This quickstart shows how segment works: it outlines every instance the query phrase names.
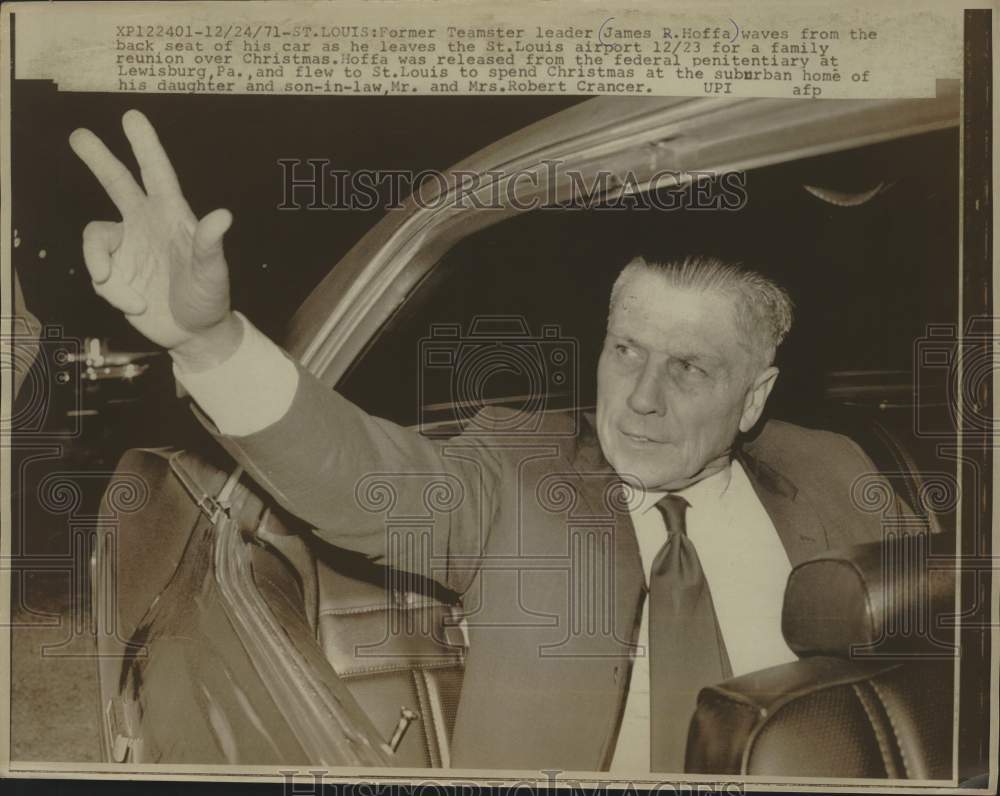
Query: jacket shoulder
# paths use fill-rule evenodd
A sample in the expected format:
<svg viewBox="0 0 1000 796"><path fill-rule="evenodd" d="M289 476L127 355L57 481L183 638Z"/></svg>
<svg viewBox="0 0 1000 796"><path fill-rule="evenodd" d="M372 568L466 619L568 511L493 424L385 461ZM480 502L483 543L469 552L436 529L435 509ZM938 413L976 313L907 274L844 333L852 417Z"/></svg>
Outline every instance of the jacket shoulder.
<svg viewBox="0 0 1000 796"><path fill-rule="evenodd" d="M785 421L769 420L756 438L743 447L754 458L764 462L796 483L819 480L827 484L851 482L864 475L877 474L877 469L872 461L857 443L846 435L826 430L809 428Z"/></svg>
<svg viewBox="0 0 1000 796"><path fill-rule="evenodd" d="M869 457L855 441L845 435L825 430L808 428L787 422L770 420L754 441L744 446L748 464L759 482L764 477L792 488L784 494L793 496L793 502L803 501L810 506L825 534L828 546L835 547L879 540L887 513L895 513L898 507L891 487Z"/></svg>

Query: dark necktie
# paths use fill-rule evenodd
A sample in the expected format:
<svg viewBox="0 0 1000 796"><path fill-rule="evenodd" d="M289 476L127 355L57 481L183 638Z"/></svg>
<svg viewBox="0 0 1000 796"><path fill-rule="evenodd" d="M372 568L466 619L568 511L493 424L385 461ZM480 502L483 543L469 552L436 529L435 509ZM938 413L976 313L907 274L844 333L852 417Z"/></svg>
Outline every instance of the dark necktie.
<svg viewBox="0 0 1000 796"><path fill-rule="evenodd" d="M651 722L651 767L653 772L682 773L689 724L700 689L732 677L732 671L718 624L709 588L694 545L686 535L685 512L689 505L684 498L668 494L656 504L664 519L668 537L652 563L649 586L649 631Z"/></svg>

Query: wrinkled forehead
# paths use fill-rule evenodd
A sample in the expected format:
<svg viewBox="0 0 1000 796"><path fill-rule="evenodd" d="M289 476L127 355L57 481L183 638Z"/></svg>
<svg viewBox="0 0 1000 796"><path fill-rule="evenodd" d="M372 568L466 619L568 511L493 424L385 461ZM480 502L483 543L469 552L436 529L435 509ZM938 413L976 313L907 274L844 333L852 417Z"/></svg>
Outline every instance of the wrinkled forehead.
<svg viewBox="0 0 1000 796"><path fill-rule="evenodd" d="M639 272L629 276L621 286L610 309L608 332L627 337L646 347L676 356L694 354L724 358L733 365L744 364L753 353L751 340L740 322L739 299L728 290L716 288L685 287L674 285L667 276L653 272Z"/></svg>
<svg viewBox="0 0 1000 796"><path fill-rule="evenodd" d="M670 277L660 273L641 271L628 276L619 289L610 310L609 321L640 323L675 333L681 330L699 330L721 334L729 333L734 337L738 336L739 318L739 298L727 289L679 286L670 281Z"/></svg>

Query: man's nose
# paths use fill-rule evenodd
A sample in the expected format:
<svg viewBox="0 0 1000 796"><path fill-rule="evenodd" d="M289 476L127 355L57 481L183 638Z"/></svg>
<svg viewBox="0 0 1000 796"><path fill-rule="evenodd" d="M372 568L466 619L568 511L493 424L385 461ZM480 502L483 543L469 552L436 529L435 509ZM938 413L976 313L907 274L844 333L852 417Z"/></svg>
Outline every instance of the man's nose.
<svg viewBox="0 0 1000 796"><path fill-rule="evenodd" d="M656 369L651 363L647 362L636 382L628 398L628 405L633 412L642 415L664 415L666 410L666 403Z"/></svg>

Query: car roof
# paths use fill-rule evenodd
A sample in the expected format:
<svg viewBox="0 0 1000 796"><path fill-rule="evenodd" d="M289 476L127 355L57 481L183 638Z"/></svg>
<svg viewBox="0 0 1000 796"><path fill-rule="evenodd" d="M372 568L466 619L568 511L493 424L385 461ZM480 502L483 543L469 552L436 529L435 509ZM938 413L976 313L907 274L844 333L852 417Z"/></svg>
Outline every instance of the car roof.
<svg viewBox="0 0 1000 796"><path fill-rule="evenodd" d="M518 174L534 173L534 181L519 182L518 200L564 201L573 187L564 172L574 170L589 187L602 170L634 176L641 191L652 175L668 171L682 173L744 171L955 126L960 122L960 87L957 80L940 80L934 98L812 101L799 99L672 97L599 97L580 103L500 139L445 171L446 182L425 192L419 204L412 195L401 207L390 211L352 248L311 293L290 321L285 347L331 387L380 326L453 244L477 230L524 211L496 187ZM453 201L471 176L475 175L478 196L501 198L487 209ZM614 176L606 186L609 198L625 188ZM545 165L559 162L561 173Z"/></svg>

